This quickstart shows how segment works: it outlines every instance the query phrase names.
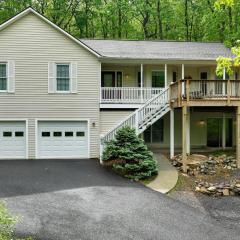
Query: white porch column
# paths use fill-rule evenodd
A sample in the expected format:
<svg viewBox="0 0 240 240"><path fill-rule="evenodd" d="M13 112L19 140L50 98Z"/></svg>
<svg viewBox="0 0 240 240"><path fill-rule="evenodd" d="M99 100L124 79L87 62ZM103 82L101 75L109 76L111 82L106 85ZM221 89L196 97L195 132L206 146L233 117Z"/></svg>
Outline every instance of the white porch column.
<svg viewBox="0 0 240 240"><path fill-rule="evenodd" d="M172 159L174 156L174 111L173 107L170 111L170 158Z"/></svg>
<svg viewBox="0 0 240 240"><path fill-rule="evenodd" d="M185 75L185 66L186 65L182 64L182 79L184 79Z"/></svg>
<svg viewBox="0 0 240 240"><path fill-rule="evenodd" d="M186 128L187 133L186 131L186 135L187 141L186 139L187 147L187 154L190 154L190 108L187 108L187 121L186 125L187 129Z"/></svg>
<svg viewBox="0 0 240 240"><path fill-rule="evenodd" d="M226 147L226 119L224 114L223 113L223 117L222 130L222 148L225 149Z"/></svg>
<svg viewBox="0 0 240 240"><path fill-rule="evenodd" d="M141 103L143 103L143 86L144 82L143 75L143 64L141 64L141 73L140 71L141 79Z"/></svg>
<svg viewBox="0 0 240 240"><path fill-rule="evenodd" d="M168 66L169 65L165 64L165 88L167 88L168 84L168 79L167 81L168 75Z"/></svg>
<svg viewBox="0 0 240 240"><path fill-rule="evenodd" d="M181 77L182 81L185 77L185 66L186 65L182 64L182 79ZM182 84L182 95L184 95L185 91L185 86L183 82Z"/></svg>

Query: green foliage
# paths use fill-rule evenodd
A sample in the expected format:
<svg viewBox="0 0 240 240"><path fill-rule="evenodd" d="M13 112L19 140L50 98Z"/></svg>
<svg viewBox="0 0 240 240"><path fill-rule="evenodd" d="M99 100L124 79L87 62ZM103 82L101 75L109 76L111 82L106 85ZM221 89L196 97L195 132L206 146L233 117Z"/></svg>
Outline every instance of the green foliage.
<svg viewBox="0 0 240 240"><path fill-rule="evenodd" d="M240 37L240 28L238 27L240 23L239 13L240 9L240 0L210 0L206 1L178 0L108 0L104 1L100 0L22 0L0 0L0 23L5 21L30 5L43 14L59 26L78 38L144 39L163 39L176 40L199 41L220 41L226 43L231 46Z"/></svg>
<svg viewBox="0 0 240 240"><path fill-rule="evenodd" d="M216 0L215 4L214 5L217 10L221 10L223 6L224 7L233 7L234 5L234 0Z"/></svg>
<svg viewBox="0 0 240 240"><path fill-rule="evenodd" d="M31 237L25 238L14 238L13 227L16 222L16 218L13 218L8 212L5 206L1 203L0 204L0 240L35 240Z"/></svg>
<svg viewBox="0 0 240 240"><path fill-rule="evenodd" d="M227 72L229 76L233 75L234 71L233 72L234 68L240 67L240 42L238 39L235 46L231 48L231 50L234 56L234 58L230 58L222 57L217 58L217 63L216 74L221 77L223 76L223 71L224 67L226 70L226 74Z"/></svg>
<svg viewBox="0 0 240 240"><path fill-rule="evenodd" d="M111 141L107 143L103 155L103 161L107 162L108 161L113 161L113 166L112 164L113 169L126 177L136 180L144 179L149 178L157 174L158 170L156 161L154 160L153 155L147 148L143 140L136 135L135 130L127 126L118 131L116 134L116 139ZM115 163L114 160L118 160Z"/></svg>
<svg viewBox="0 0 240 240"><path fill-rule="evenodd" d="M233 73L233 59L231 58L220 57L218 58L217 59L217 65L216 72L217 76L222 77L223 77L223 74L224 68L230 77Z"/></svg>
<svg viewBox="0 0 240 240"><path fill-rule="evenodd" d="M0 204L0 239L3 240L8 240L12 239L13 232L12 231L12 227L15 222L15 219L10 216L5 207L3 204Z"/></svg>

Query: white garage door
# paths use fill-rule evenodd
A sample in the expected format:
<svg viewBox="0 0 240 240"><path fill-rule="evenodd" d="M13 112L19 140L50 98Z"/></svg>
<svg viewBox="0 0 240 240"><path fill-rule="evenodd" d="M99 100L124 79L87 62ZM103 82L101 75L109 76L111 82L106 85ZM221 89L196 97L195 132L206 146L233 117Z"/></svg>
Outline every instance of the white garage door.
<svg viewBox="0 0 240 240"><path fill-rule="evenodd" d="M5 159L26 158L26 126L25 122L19 122L15 121L13 122L0 122L0 157L1 159Z"/></svg>
<svg viewBox="0 0 240 240"><path fill-rule="evenodd" d="M39 121L38 124L38 158L88 158L88 123L85 121L74 122L64 121Z"/></svg>

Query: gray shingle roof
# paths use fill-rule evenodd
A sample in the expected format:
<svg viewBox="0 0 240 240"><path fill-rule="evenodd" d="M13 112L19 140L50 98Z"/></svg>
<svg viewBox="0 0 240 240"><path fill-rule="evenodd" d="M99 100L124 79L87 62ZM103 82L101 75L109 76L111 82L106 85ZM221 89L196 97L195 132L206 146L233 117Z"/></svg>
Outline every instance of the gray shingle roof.
<svg viewBox="0 0 240 240"><path fill-rule="evenodd" d="M97 40L81 39L82 42L92 49L97 52L103 57L109 58L126 59L156 59L171 60L215 60L217 57L222 56L228 57L232 56L231 51L221 43L193 42L185 42L163 41L144 41L122 40Z"/></svg>

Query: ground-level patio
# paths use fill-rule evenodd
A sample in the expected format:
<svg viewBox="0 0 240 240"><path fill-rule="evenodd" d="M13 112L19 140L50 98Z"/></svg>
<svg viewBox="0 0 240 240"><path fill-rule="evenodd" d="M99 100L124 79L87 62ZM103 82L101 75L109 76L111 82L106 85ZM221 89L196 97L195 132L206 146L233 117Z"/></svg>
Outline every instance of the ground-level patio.
<svg viewBox="0 0 240 240"><path fill-rule="evenodd" d="M204 210L190 206L175 199L151 190L139 184L120 177L102 167L97 160L67 160L15 161L0 161L0 200L5 202L11 213L18 216L20 220L16 228L16 232L21 235L32 235L41 240L112 239L182 239L196 240L201 239L239 239L240 199L236 198L220 199L216 201L210 198L203 202L198 198L199 203Z"/></svg>

